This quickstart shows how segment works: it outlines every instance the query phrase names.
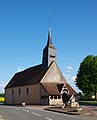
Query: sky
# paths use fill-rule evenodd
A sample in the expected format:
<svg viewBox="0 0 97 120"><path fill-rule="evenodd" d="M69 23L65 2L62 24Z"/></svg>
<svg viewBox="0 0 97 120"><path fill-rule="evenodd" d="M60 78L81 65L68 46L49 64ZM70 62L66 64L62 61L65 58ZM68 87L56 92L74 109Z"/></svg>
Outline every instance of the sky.
<svg viewBox="0 0 97 120"><path fill-rule="evenodd" d="M23 70L32 66L34 66L41 63L42 61L42 55L43 49L45 46L47 42L47 38L49 25L49 13L51 13L51 20L52 38L53 44L57 51L57 63L60 68L66 79L70 84L76 91L79 91L76 87L74 83L77 72L80 65L80 64L87 55L92 55L96 56L97 54L97 0L0 0L0 92L4 92L4 88L5 86L10 80L16 72Z"/></svg>

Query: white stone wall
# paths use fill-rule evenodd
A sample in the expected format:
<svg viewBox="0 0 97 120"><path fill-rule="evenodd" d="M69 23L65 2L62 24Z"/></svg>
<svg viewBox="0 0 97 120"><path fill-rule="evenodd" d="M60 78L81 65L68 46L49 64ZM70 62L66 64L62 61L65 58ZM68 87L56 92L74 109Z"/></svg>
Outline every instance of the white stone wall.
<svg viewBox="0 0 97 120"><path fill-rule="evenodd" d="M54 96L51 100L51 95L49 98L49 105L63 105L63 103L62 98L58 99L60 98L54 99Z"/></svg>
<svg viewBox="0 0 97 120"><path fill-rule="evenodd" d="M10 88L6 89L6 93L5 97L6 97L5 103L8 104L20 104L24 103L29 104L39 104L40 101L38 100L40 100L39 95L40 91L39 88L39 84L34 84L36 85L25 86ZM27 86L29 90L29 91L28 95L27 93ZM12 93L12 88L13 90L13 96ZM20 96L19 93L19 88L20 90Z"/></svg>

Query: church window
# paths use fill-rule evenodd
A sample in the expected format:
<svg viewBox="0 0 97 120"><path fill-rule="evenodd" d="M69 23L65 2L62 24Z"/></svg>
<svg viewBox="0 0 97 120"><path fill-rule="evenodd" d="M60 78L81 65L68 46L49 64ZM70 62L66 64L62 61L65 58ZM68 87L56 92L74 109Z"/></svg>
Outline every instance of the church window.
<svg viewBox="0 0 97 120"><path fill-rule="evenodd" d="M50 56L50 57L55 58L55 56L51 55Z"/></svg>
<svg viewBox="0 0 97 120"><path fill-rule="evenodd" d="M29 93L29 88L27 86L27 96Z"/></svg>
<svg viewBox="0 0 97 120"><path fill-rule="evenodd" d="M19 96L21 93L21 91L19 87Z"/></svg>
<svg viewBox="0 0 97 120"><path fill-rule="evenodd" d="M14 90L12 88L12 96L14 94Z"/></svg>

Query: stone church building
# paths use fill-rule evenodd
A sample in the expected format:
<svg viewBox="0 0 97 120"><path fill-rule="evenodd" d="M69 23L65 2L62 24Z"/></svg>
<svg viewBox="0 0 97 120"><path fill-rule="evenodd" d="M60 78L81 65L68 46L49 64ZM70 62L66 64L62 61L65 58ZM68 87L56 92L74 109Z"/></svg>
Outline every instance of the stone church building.
<svg viewBox="0 0 97 120"><path fill-rule="evenodd" d="M43 53L42 64L40 64L36 66L31 67L15 74L6 86L5 89L5 104L20 104L24 103L29 104L47 104L49 105L62 104L62 91L64 87L67 89L70 94L76 94L75 90L69 85L63 75L58 66L56 62L56 50L52 43L52 41L51 30L49 29L48 33L48 37L47 44L43 50Z"/></svg>

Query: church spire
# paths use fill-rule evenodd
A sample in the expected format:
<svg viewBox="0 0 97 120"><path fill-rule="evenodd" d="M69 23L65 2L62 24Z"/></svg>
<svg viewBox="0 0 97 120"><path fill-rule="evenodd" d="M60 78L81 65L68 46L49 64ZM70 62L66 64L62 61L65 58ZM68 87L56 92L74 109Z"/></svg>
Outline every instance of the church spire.
<svg viewBox="0 0 97 120"><path fill-rule="evenodd" d="M50 18L51 14L49 12L49 24L48 37L47 44L45 48L43 50L43 56L42 63L44 67L44 69L47 69L52 62L55 61L56 61L56 49L53 47L52 42L51 28L50 25Z"/></svg>
<svg viewBox="0 0 97 120"><path fill-rule="evenodd" d="M49 28L48 35L48 37L47 46L51 46L52 44L52 39L51 32L51 28Z"/></svg>
<svg viewBox="0 0 97 120"><path fill-rule="evenodd" d="M47 46L49 47L53 46L52 43L52 39L51 26L51 13L49 13L49 24L48 37Z"/></svg>

